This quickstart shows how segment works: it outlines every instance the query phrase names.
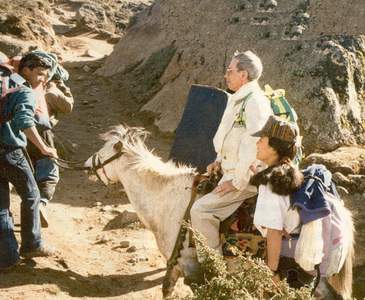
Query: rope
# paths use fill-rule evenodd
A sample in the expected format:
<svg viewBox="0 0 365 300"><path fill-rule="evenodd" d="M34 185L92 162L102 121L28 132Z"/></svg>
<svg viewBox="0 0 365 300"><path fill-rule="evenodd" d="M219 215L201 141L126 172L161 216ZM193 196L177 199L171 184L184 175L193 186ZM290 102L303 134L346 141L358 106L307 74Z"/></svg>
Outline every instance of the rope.
<svg viewBox="0 0 365 300"><path fill-rule="evenodd" d="M90 167L83 166L84 162L74 162L65 160L58 158L50 157L54 162L56 165L64 169L71 170L76 170L80 171L85 170L89 170L92 168ZM80 165L81 164L83 165Z"/></svg>
<svg viewBox="0 0 365 300"><path fill-rule="evenodd" d="M183 247L183 245L185 238L187 230L186 226L184 226L183 222L181 222L179 233L177 236L174 249L170 257L167 261L167 271L165 277L166 278L171 271L173 267L177 264L177 260L180 256L180 252ZM186 209L184 216L182 220L183 221L187 221L190 220L190 210L195 200L197 192L196 191L196 187L200 180L201 176L202 175L196 175L194 178L192 186L190 200L187 208Z"/></svg>

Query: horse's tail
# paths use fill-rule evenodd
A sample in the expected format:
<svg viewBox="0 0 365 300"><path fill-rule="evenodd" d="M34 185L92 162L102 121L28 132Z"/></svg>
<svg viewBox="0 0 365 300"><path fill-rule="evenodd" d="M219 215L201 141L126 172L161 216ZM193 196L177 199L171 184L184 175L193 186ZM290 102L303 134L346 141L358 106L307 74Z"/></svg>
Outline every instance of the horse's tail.
<svg viewBox="0 0 365 300"><path fill-rule="evenodd" d="M344 263L339 273L332 276L327 280L335 290L335 291L345 299L351 299L353 275L352 271L354 255L354 236L355 230L351 212L347 208L343 207L343 213L345 217L346 231L345 230L347 245L347 255Z"/></svg>

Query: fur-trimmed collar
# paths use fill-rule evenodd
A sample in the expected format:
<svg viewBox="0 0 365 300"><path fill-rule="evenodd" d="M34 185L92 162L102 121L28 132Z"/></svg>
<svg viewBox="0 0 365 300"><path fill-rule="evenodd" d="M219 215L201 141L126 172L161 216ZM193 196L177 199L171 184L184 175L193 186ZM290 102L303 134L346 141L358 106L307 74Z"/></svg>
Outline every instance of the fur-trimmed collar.
<svg viewBox="0 0 365 300"><path fill-rule="evenodd" d="M302 184L304 179L303 174L295 167L289 163L283 163L278 165L272 166L258 173L251 178L250 183L255 186L264 185L270 184L272 191L277 194L285 196L290 195L297 191Z"/></svg>

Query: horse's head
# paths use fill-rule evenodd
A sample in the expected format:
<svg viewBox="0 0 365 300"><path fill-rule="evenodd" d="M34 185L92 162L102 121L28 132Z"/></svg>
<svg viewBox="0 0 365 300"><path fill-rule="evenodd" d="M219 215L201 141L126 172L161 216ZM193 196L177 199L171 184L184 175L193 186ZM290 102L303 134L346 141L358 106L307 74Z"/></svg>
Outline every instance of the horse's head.
<svg viewBox="0 0 365 300"><path fill-rule="evenodd" d="M119 126L114 127L106 133L101 135L101 137L105 142L102 148L87 159L84 165L85 167L89 168L90 179L98 179L106 185L110 183L114 183L119 180L118 173L117 162L120 162L125 151L136 139L143 140L147 133L142 128L119 125Z"/></svg>

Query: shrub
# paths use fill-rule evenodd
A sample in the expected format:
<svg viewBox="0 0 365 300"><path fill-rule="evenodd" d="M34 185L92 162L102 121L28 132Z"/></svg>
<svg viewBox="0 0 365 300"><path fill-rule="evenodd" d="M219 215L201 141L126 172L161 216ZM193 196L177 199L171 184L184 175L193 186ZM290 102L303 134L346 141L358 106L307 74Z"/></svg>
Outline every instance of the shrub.
<svg viewBox="0 0 365 300"><path fill-rule="evenodd" d="M275 283L272 279L272 272L262 260L245 255L237 249L235 250L237 255L232 261L227 263L222 256L212 249L205 245L203 236L187 225L193 234L199 257L203 257L203 261L201 265L205 275L205 283L199 286L193 286L193 296L186 297L185 300L226 300L231 299L238 300L257 299L292 300L290 299L302 300L313 299L309 288L294 289L289 287L286 281L282 281ZM228 266L234 265L234 270Z"/></svg>

